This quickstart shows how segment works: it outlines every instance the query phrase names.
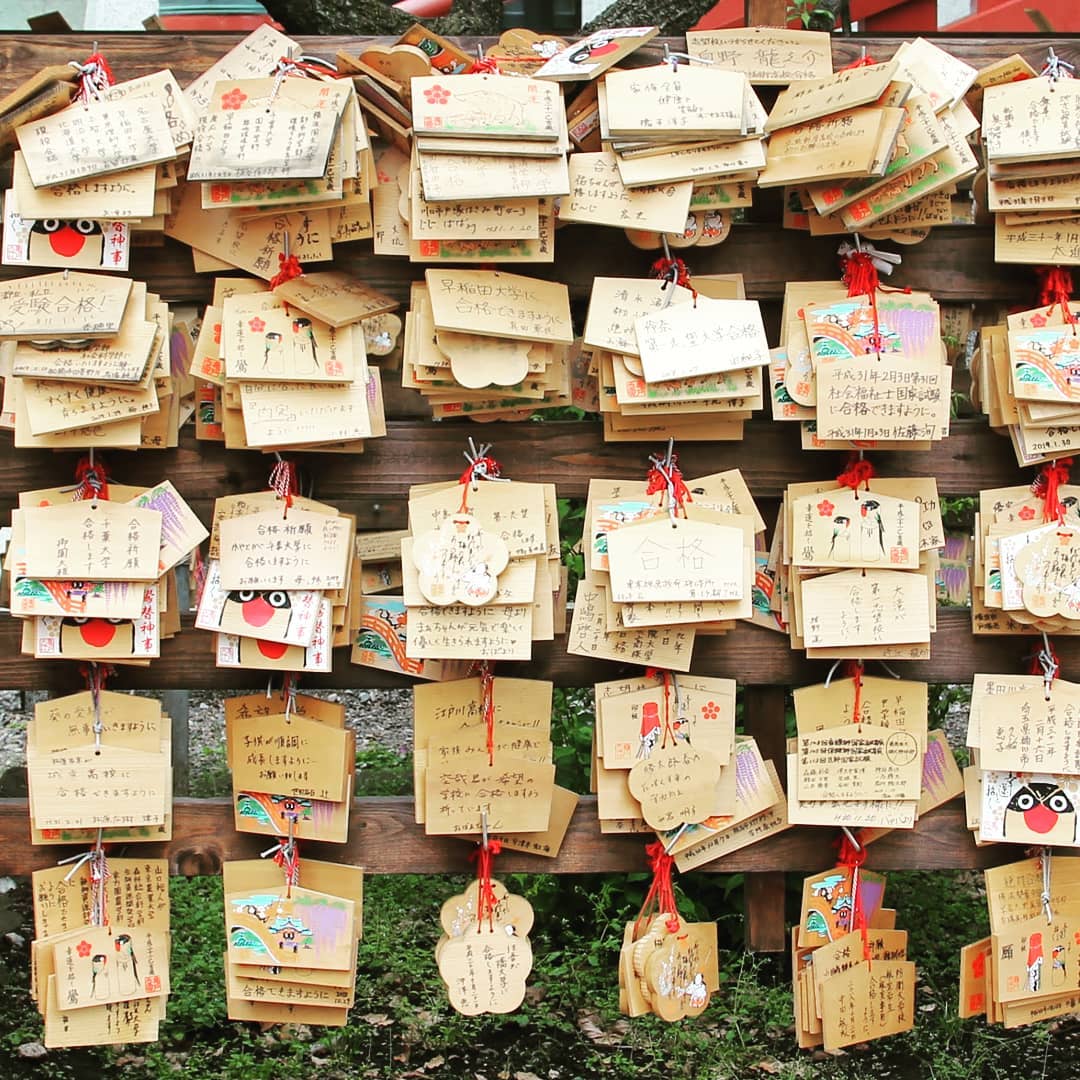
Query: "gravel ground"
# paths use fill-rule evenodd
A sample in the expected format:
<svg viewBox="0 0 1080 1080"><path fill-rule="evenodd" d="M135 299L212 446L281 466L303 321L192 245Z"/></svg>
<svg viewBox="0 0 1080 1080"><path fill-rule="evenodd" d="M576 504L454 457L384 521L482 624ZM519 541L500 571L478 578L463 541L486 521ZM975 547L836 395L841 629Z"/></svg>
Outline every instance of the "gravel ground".
<svg viewBox="0 0 1080 1080"><path fill-rule="evenodd" d="M410 690L372 690L320 691L318 696L346 705L347 724L357 733L357 749L381 746L407 753L412 747L412 696ZM0 691L0 771L25 764L25 723L32 718L33 703L46 697L45 692L27 692L23 702L18 691ZM191 691L189 704L190 759L194 767L206 759L203 750L224 746L223 694L216 692Z"/></svg>
<svg viewBox="0 0 1080 1080"><path fill-rule="evenodd" d="M357 734L357 749L380 746L406 753L412 749L412 696L410 690L366 690L320 691L319 696L344 704L346 708L347 723ZM33 704L46 696L44 692L27 692L23 697L16 691L0 691L0 773L9 768L25 765L25 725L32 716ZM217 692L191 691L189 712L190 759L194 772L208 759L204 751L224 746L223 694ZM964 746L967 726L967 707L962 705L954 705L944 726L952 747Z"/></svg>

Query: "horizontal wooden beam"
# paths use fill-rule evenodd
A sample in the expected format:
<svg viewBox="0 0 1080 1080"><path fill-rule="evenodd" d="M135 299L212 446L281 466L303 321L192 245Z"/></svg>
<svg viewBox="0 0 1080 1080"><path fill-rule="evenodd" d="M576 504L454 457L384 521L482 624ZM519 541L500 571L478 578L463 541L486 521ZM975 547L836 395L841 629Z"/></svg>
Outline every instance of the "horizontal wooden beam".
<svg viewBox="0 0 1080 1080"><path fill-rule="evenodd" d="M762 220L736 224L725 243L706 249L695 249L688 260L695 275L742 272L747 295L752 299L779 301L789 280L832 280L838 278L837 237L812 237L807 233L784 229L778 224L779 212L766 191L755 193L771 210L756 212ZM992 228L972 225L936 228L932 240L903 250L904 263L889 283L927 291L943 302L994 300L1011 303L1034 298L1036 286L1029 267L994 264ZM557 266L538 264L521 268L529 276L558 280L568 286L572 300L580 307L588 301L594 276L646 276L654 256L633 248L620 230L575 224L560 230L556 240ZM134 247L131 257L131 274L169 302L209 302L214 276L194 274L190 250L168 239L162 246ZM373 257L367 241L335 246L334 267L363 277L366 282L407 305L410 283L423 278L423 266L391 257ZM26 275L22 268L2 266L0 280ZM326 268L315 263L309 269Z"/></svg>
<svg viewBox="0 0 1080 1080"><path fill-rule="evenodd" d="M352 814L347 844L304 843L303 855L358 865L375 874L471 873L468 857L473 844L455 838L427 836L414 821L414 801L404 796L356 799ZM223 861L254 857L268 845L267 836L235 833L229 799L178 799L174 802L173 839L168 842L114 846L113 853L168 858L172 873L189 876L219 873ZM966 828L962 804L952 803L923 817L914 831L896 831L870 846L867 865L874 869L977 869L1020 858L1020 849L1006 845L975 846ZM498 857L495 872L572 873L629 873L644 870L646 835L603 835L599 829L594 796L584 796L578 806L558 859L507 851ZM833 864L833 829L793 828L703 867L708 872L815 871ZM0 875L24 876L37 869L51 866L76 848L28 844L28 806L24 799L0 799Z"/></svg>
<svg viewBox="0 0 1080 1080"><path fill-rule="evenodd" d="M904 263L895 276L895 283L929 291L941 301L994 300L1021 302L1033 296L1034 282L1028 268L994 264L992 230L975 226L936 229L930 242L904 248ZM771 300L782 296L786 281L836 278L836 237L817 238L779 228L777 202L763 194L769 220L735 228L726 243L707 249L695 249L690 260L695 274L742 271L750 297ZM619 230L574 226L559 230L557 265L528 267L527 273L565 281L577 302L587 299L593 276L646 273L651 257L631 247ZM137 77L169 65L183 85L202 72L236 42L236 36L208 34L173 35L107 34L100 43L120 79ZM163 246L134 248L130 272L169 301L208 301L213 275L195 275L188 250L168 240ZM62 63L89 50L96 35L71 35L51 41L14 34L0 35L0 73L3 89L9 89L45 64ZM1051 45L1068 61L1078 60L1075 40L1037 36L987 40L935 37L944 48L980 66L1019 50L1038 66ZM366 281L405 302L411 281L422 277L423 267L398 258L372 257L367 242L339 246L335 252L336 267L361 273ZM880 60L889 57L902 38L838 38L833 38L834 64L838 67L859 57L863 50ZM370 38L304 37L300 42L313 53L333 57L340 48L357 53ZM636 65L656 63L662 56L662 41L657 41L629 58ZM25 275L27 268L0 266L0 279ZM464 45L487 44L493 39L464 38ZM683 39L667 39L682 49Z"/></svg>
<svg viewBox="0 0 1080 1080"><path fill-rule="evenodd" d="M560 497L585 498L590 478L642 479L648 468L648 454L658 449L657 443L605 444L597 422L491 423L479 428L467 422L390 421L387 437L368 441L363 456L296 454L304 487L314 482L313 495L336 505L406 497L410 485L447 480L458 475L468 436L480 434L491 443L505 475L520 481L555 482ZM845 453L800 451L798 424L772 422L763 418L747 424L742 442L695 442L680 445L681 464L688 476L702 476L738 466L755 498L778 499L788 484L836 476L846 461ZM116 482L153 484L167 476L186 498L209 510L213 500L222 495L266 488L273 457L252 451L228 451L219 443L199 442L186 430L174 451L106 452L102 456ZM955 421L950 436L929 452L885 451L870 454L882 476L936 476L941 495L962 495L1032 479L1035 473L1019 469L1008 439L992 435L983 419ZM78 455L35 450L10 450L10 433L0 433L0 510L13 506L19 491L71 483Z"/></svg>
<svg viewBox="0 0 1080 1080"><path fill-rule="evenodd" d="M724 636L700 636L695 645L693 673L735 679L742 685L802 686L822 681L830 668L829 661L808 661L802 652L792 652L787 636L743 623ZM894 667L903 677L934 683L970 683L975 672L1004 673L1025 670L1025 659L1035 639L1009 636L972 636L968 609L940 609L929 661L896 663ZM183 633L162 643L161 657L145 668L120 666L112 684L118 689L257 689L265 684L267 672L214 667L211 633L193 628L190 616L185 616ZM71 691L84 688L78 663L61 660L39 660L19 654L19 621L5 617L0 622L0 689ZM639 667L566 654L564 637L550 643L534 643L531 662L505 662L508 675L549 679L559 686L580 687L642 671ZM336 649L332 673L301 676L305 689L335 689L381 687L406 688L415 684L411 678L351 664L347 648ZM1065 673L1080 671L1080 639L1059 637L1054 640Z"/></svg>
<svg viewBox="0 0 1080 1080"><path fill-rule="evenodd" d="M0 72L6 89L44 65L64 64L89 52L96 41L119 79L135 78L159 70L164 58L182 85L186 85L246 36L241 33L75 33L49 39L23 32L0 33ZM1019 52L1038 67L1043 63L1051 46L1062 60L1075 63L1080 57L1080 40L1076 36L1014 33L991 37L939 34L922 35L952 54L978 67ZM867 55L880 62L889 58L907 38L903 35L857 34L831 37L834 69ZM332 59L338 51L357 52L364 45L374 42L393 43L393 37L300 35L295 38L307 52ZM627 66L647 66L662 61L665 42L673 47L685 44L684 37L661 37L635 52L626 62ZM454 38L468 51L495 43L495 36L465 36Z"/></svg>

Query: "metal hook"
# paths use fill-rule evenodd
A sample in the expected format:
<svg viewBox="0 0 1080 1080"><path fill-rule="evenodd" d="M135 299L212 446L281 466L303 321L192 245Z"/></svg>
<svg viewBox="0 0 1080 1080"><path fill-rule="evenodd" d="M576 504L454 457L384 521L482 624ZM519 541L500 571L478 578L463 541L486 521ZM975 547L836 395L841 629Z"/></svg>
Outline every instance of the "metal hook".
<svg viewBox="0 0 1080 1080"><path fill-rule="evenodd" d="M675 288L679 276L677 263L672 256L666 232L660 235L665 258L668 268L661 277L661 291L666 294L663 309L669 307L673 300ZM667 291L670 284L672 286L671 290Z"/></svg>
<svg viewBox="0 0 1080 1080"><path fill-rule="evenodd" d="M484 458L488 457L493 447L491 443L476 444L472 436L468 438L469 450L462 453L471 467L470 478L471 490L475 492L478 488L478 483L480 479L499 482L509 482L509 478L499 475L493 475L488 469L486 464L481 464Z"/></svg>
<svg viewBox="0 0 1080 1080"><path fill-rule="evenodd" d="M482 846L484 850L488 850L489 844L488 817L488 811L484 808L481 812L481 824Z"/></svg>
<svg viewBox="0 0 1080 1080"><path fill-rule="evenodd" d="M1057 56L1054 49L1049 47L1046 62L1040 74L1048 77L1052 83L1061 78L1071 78L1076 67Z"/></svg>
<svg viewBox="0 0 1080 1080"><path fill-rule="evenodd" d="M863 850L862 846L847 826L841 826L841 830L857 853Z"/></svg>
<svg viewBox="0 0 1080 1080"><path fill-rule="evenodd" d="M690 826L689 821L680 826L673 837L670 840L665 847L665 854L669 855L682 836Z"/></svg>
<svg viewBox="0 0 1080 1080"><path fill-rule="evenodd" d="M837 670L844 661L841 659L835 662L831 667L824 682L824 687L828 689Z"/></svg>

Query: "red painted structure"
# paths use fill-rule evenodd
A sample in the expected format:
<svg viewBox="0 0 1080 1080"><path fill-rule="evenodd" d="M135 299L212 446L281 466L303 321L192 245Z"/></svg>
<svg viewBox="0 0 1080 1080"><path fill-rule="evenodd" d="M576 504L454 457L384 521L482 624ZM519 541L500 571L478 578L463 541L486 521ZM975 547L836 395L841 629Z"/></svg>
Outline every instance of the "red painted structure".
<svg viewBox="0 0 1080 1080"><path fill-rule="evenodd" d="M1041 29L1025 12L1030 7L1042 14L1054 32L1080 32L1080 7L1072 0L974 0L976 10L959 20L943 26L937 26L937 0L851 0L851 17L862 32L899 32L913 34L938 31L979 34L1010 32L1034 32ZM726 29L744 26L744 0L720 0L695 25L694 29Z"/></svg>

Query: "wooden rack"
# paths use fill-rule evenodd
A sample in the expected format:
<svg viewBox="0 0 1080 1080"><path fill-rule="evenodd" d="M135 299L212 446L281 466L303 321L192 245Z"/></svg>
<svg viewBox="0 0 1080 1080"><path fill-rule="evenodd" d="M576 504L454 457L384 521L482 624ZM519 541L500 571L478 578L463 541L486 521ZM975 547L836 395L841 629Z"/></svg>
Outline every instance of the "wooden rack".
<svg viewBox="0 0 1080 1080"><path fill-rule="evenodd" d="M390 434L369 442L362 457L300 455L301 469L318 478L316 495L356 515L363 529L401 528L409 485L448 478L457 467L466 437L479 429L468 423L434 423L418 394L395 387L392 371L384 378ZM695 673L733 677L745 688L745 726L783 773L785 761L785 688L822 681L829 667L790 650L786 638L745 624L726 636L698 641L693 666ZM749 298L760 299L774 328L785 281L837 278L836 240L781 230L777 193L757 191L749 225L736 225L725 244L691 252L695 273L743 272ZM643 476L651 445L604 444L599 423L486 424L483 428L507 474L516 479L555 481L560 496L584 497L589 477ZM995 265L990 227L940 227L922 244L905 248L895 282L928 291L941 301L964 303L1023 303L1036 292L1030 268ZM348 845L315 845L323 856L357 862L376 873L464 871L466 847L450 839L425 836L413 820L411 798L363 798L355 805ZM687 443L682 452L691 476L737 466L769 517L786 483L837 475L843 455L800 451L796 426L759 418L749 424L743 443ZM746 872L747 940L752 948L784 949L784 872L826 867L833 857L830 830L796 828L710 864L706 872ZM257 453L228 451L185 435L176 451L108 455L116 480L132 484L170 478L205 521L218 495L265 487L269 459ZM978 420L963 420L933 453L882 453L876 460L885 475L935 475L942 495L966 494L1031 479L1016 464L1010 445ZM1017 858L1015 847L974 845L957 802L926 815L913 832L895 832L872 846L867 864L878 869L974 869ZM171 841L139 846L139 852L167 856L176 874L218 873L223 860L255 854L266 838L235 834L229 801L177 799ZM930 661L904 664L903 675L932 682L967 682L976 671L1018 672L1031 637L972 637L968 611L941 610ZM574 226L558 231L554 266L529 266L525 272L566 282L580 312L594 276L644 273L651 259L613 230ZM563 873L624 873L643 869L643 837L600 835L593 798L585 797L579 806L559 860L509 853L500 857L500 869ZM236 43L227 35L98 34L98 46L122 79L169 67L184 85ZM184 633L162 645L162 657L147 668L121 670L116 688L159 689L256 688L258 673L214 668L210 635L194 631L187 616ZM162 247L136 247L130 272L169 302L209 300L212 275L195 275L189 250L167 239ZM6 520L20 490L54 485L74 475L75 455L13 449L6 434L0 448L0 520ZM68 691L82 687L77 665L20 656L18 623L8 617L0 622L0 688ZM83 57L93 46L89 34L51 38L0 34L0 89L7 90L43 66ZM1051 45L1065 61L1080 61L1077 39L1014 35L1001 39L933 38L942 47L979 67L1018 51L1038 67ZM0 803L0 874L26 874L68 853L64 848L29 846L27 802L4 798ZM562 686L586 686L624 673L618 665L565 655L565 639L536 646L532 663L513 665L514 674L549 678ZM369 243L341 247L336 262L407 305L409 282L422 276L423 265L371 255ZM408 686L408 679L348 664L347 650L338 650L332 675L305 677L304 688ZM864 55L887 60L903 38L834 38L835 67ZM363 38L300 38L306 52L331 58L341 49L359 52ZM1080 670L1080 641L1062 638L1058 645L1064 672ZM637 64L657 63L664 44L659 39L634 56ZM0 267L0 279L21 276L19 268ZM485 39L463 39L469 50Z"/></svg>

